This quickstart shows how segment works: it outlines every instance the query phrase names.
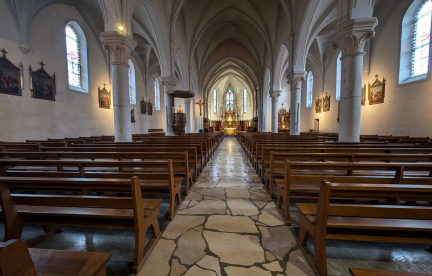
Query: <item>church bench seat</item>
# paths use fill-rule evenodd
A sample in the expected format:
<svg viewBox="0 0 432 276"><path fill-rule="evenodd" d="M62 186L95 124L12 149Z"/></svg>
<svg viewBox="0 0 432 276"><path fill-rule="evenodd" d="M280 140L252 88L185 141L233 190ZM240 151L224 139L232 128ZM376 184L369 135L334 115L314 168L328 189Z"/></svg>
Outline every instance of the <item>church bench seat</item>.
<svg viewBox="0 0 432 276"><path fill-rule="evenodd" d="M0 192L2 212L5 223L5 240L20 238L23 230L23 226L29 224L42 226L48 230L58 226L66 226L100 228L117 229L131 229L135 231L135 247L133 272L137 273L143 265L145 259L157 240L161 236L157 219L159 212L159 205L162 199L143 199L141 193L141 187L138 176L131 179L100 179L78 178L26 178L0 177ZM131 197L106 197L71 195L11 195L10 190L17 187L42 187L51 190L67 190L88 187L95 187L105 190L116 189L130 192ZM145 245L145 237L148 229L152 230L153 235L149 244Z"/></svg>
<svg viewBox="0 0 432 276"><path fill-rule="evenodd" d="M279 178L275 179L277 187L277 201L276 205L283 218L288 222L290 221L289 198L316 198L318 195L318 188L323 179L337 183L359 183L380 185L395 184L432 185L432 179L431 175L432 167L432 163L381 163L365 162L361 163L339 162L292 162L287 160L285 164L285 171L283 174L283 179ZM408 200L425 200L432 201L430 194L425 194L424 197L411 195L387 196L383 194L367 195L363 195L359 193L350 195L350 191L345 194L338 195L338 198L353 197L359 197L363 199L385 199L394 204L398 204L401 198Z"/></svg>
<svg viewBox="0 0 432 276"><path fill-rule="evenodd" d="M432 245L432 207L384 205L374 205L334 204L329 202L334 191L350 190L354 192L358 189L363 192L368 190L364 187L350 185L332 184L326 180L321 182L318 204L304 203L298 203L300 227L297 241L311 266L318 275L327 276L326 239L378 242L406 243ZM387 186L388 190L397 189L399 194L408 194L412 192L412 187L397 187ZM307 247L308 236L312 238L315 255L311 253ZM432 187L423 188L423 193L432 193ZM380 187L381 191L385 192L386 188Z"/></svg>
<svg viewBox="0 0 432 276"><path fill-rule="evenodd" d="M426 276L429 274L399 271L395 271L383 270L375 269L355 268L349 268L349 271L352 276Z"/></svg>
<svg viewBox="0 0 432 276"><path fill-rule="evenodd" d="M61 178L105 178L118 178L129 179L133 176L139 176L139 180L143 194L163 194L169 196L168 220L173 219L182 202L181 193L181 182L184 177L174 177L173 165L171 160L163 161L90 161L64 160L22 160L0 159L0 175L6 177L15 177L15 183L19 183L19 178L32 177L45 177L46 179L53 178L54 184L56 179ZM93 191L101 193L111 191L124 192L123 188L112 187L108 190L104 190L106 187L82 187L81 194L88 194ZM50 186L42 185L38 186L34 185L32 188L42 189ZM128 167L136 169L132 172L127 172ZM45 181L39 184L46 184ZM51 180L50 185L53 185Z"/></svg>
<svg viewBox="0 0 432 276"><path fill-rule="evenodd" d="M33 248L28 248L24 241L20 240L11 240L0 244L0 276L18 275L37 276L106 276L106 264L112 255L108 253L86 252L69 251L45 249Z"/></svg>

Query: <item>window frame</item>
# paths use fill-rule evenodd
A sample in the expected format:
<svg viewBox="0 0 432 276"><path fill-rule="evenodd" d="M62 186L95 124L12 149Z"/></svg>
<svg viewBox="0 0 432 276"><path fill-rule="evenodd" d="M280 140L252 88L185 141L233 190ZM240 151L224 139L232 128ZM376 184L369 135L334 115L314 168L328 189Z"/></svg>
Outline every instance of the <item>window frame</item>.
<svg viewBox="0 0 432 276"><path fill-rule="evenodd" d="M158 78L156 77L154 81L155 103L155 109L156 111L160 111L160 83Z"/></svg>
<svg viewBox="0 0 432 276"><path fill-rule="evenodd" d="M64 28L64 40L65 54L66 68L65 66L67 78L66 84L68 89L75 92L89 93L89 78L88 61L88 57L87 40L85 35L80 25L75 21L70 21L65 23ZM69 27L75 32L77 36L79 53L80 69L81 87L72 86L69 82L69 74L68 63L69 63L67 54L68 52L66 41L66 28Z"/></svg>
<svg viewBox="0 0 432 276"><path fill-rule="evenodd" d="M217 90L215 87L213 90L213 114L217 114Z"/></svg>
<svg viewBox="0 0 432 276"><path fill-rule="evenodd" d="M313 75L312 71L313 70L309 71L307 78L307 82L306 99L306 108L311 108L313 104L312 105L313 93ZM312 86L311 84L312 81ZM310 99L310 103L309 101Z"/></svg>
<svg viewBox="0 0 432 276"><path fill-rule="evenodd" d="M335 91L335 100L338 101L339 101L341 97L342 75L342 66L341 57L342 52L340 51L336 59L336 68Z"/></svg>
<svg viewBox="0 0 432 276"><path fill-rule="evenodd" d="M234 91L232 89L228 89L228 91L226 93L226 98L225 96L226 102L226 111L230 110L228 109L232 109L233 112L234 110ZM228 100L230 104L231 103L232 103L232 107L228 107ZM229 97L229 93L232 93L232 98L227 98Z"/></svg>
<svg viewBox="0 0 432 276"><path fill-rule="evenodd" d="M414 0L408 7L402 19L400 24L399 47L398 72L397 73L396 87L400 87L421 82L430 80L431 76L431 63L432 49L431 44L432 40L430 37L429 44L429 50L428 73L412 77L411 74L411 69L413 42L412 38L414 34L415 19L418 12L425 3L425 0ZM432 25L432 19L430 24ZM431 27L431 33L432 31L432 26Z"/></svg>
<svg viewBox="0 0 432 276"><path fill-rule="evenodd" d="M243 113L247 113L247 89L245 88L243 88Z"/></svg>

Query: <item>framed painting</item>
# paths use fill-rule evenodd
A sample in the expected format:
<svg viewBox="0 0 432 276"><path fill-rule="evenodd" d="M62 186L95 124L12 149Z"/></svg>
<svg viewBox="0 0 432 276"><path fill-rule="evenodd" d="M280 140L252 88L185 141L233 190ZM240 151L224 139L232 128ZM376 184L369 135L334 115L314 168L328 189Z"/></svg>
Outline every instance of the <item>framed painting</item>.
<svg viewBox="0 0 432 276"><path fill-rule="evenodd" d="M147 104L147 114L151 116L152 116L153 110L153 106L150 100L150 98Z"/></svg>
<svg viewBox="0 0 432 276"><path fill-rule="evenodd" d="M34 98L46 100L55 101L56 91L56 77L54 72L53 77L47 73L44 68L45 63L41 62L41 68L35 71L32 70L31 66L29 67L30 77L30 88L32 92L32 97Z"/></svg>
<svg viewBox="0 0 432 276"><path fill-rule="evenodd" d="M323 112L327 112L330 111L330 95L327 94L327 91L326 94L326 95L323 100Z"/></svg>
<svg viewBox="0 0 432 276"><path fill-rule="evenodd" d="M386 80L384 77L382 82L378 80L378 75L375 75L376 79L372 86L369 82L368 86L369 104L370 105L372 105L384 103L385 91L385 86Z"/></svg>
<svg viewBox="0 0 432 276"><path fill-rule="evenodd" d="M0 58L0 93L18 96L22 96L22 68L15 66L6 56L7 53L5 49L0 50L4 54Z"/></svg>
<svg viewBox="0 0 432 276"><path fill-rule="evenodd" d="M99 108L108 109L110 109L111 101L111 91L108 92L105 87L105 83L103 89L98 88L99 106Z"/></svg>
<svg viewBox="0 0 432 276"><path fill-rule="evenodd" d="M364 84L364 86L362 88L361 102L361 106L365 106L366 94L366 84Z"/></svg>
<svg viewBox="0 0 432 276"><path fill-rule="evenodd" d="M140 108L141 114L146 115L147 111L146 112L147 108L147 102L146 104L144 97L140 102Z"/></svg>
<svg viewBox="0 0 432 276"><path fill-rule="evenodd" d="M316 113L321 113L322 107L322 100L319 96L318 94L318 98L315 103L315 109Z"/></svg>

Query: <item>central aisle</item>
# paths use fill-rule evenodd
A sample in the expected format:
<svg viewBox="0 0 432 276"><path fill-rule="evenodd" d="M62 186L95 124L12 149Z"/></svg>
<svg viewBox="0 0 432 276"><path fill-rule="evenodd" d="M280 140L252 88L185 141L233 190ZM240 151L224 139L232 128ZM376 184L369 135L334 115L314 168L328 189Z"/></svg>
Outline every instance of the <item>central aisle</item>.
<svg viewBox="0 0 432 276"><path fill-rule="evenodd" d="M151 276L162 276L166 275L175 276L183 275L190 276L255 276L288 275L313 275L303 255L296 245L295 239L290 230L284 223L273 202L266 192L260 179L247 159L240 145L234 137L226 137L184 201L174 220L170 223L141 271L140 275Z"/></svg>

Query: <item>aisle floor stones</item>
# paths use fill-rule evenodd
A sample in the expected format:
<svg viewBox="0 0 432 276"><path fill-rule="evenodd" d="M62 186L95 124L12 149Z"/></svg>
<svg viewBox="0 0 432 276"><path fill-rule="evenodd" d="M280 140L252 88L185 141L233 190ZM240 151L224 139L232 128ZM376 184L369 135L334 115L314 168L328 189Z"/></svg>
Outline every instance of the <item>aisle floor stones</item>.
<svg viewBox="0 0 432 276"><path fill-rule="evenodd" d="M155 248L146 262L139 275L152 276L204 276L209 275L220 276L313 275L303 256L295 243L295 239L290 230L285 224L277 211L273 202L262 185L258 176L244 154L239 144L234 137L226 137L192 188L173 221L169 224Z"/></svg>

